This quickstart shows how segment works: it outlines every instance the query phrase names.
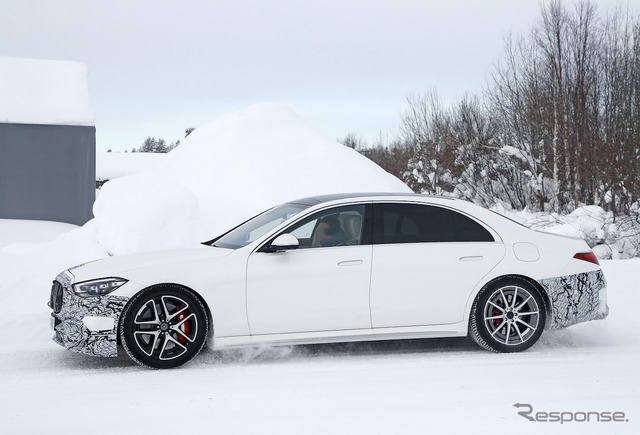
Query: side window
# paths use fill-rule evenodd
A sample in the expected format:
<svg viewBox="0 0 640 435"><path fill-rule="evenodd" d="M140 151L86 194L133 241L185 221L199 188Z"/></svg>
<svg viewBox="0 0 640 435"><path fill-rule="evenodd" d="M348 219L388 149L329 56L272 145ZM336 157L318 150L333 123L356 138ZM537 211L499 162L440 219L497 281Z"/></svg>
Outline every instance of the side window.
<svg viewBox="0 0 640 435"><path fill-rule="evenodd" d="M359 245L363 242L363 235L366 205L357 205L336 207L320 211L304 219L283 231L289 233L297 237L300 243L299 249L325 247Z"/></svg>
<svg viewBox="0 0 640 435"><path fill-rule="evenodd" d="M374 244L381 244L439 242L477 242L494 241L493 237L483 226L466 216L453 210L435 206L412 204L375 204L374 209Z"/></svg>
<svg viewBox="0 0 640 435"><path fill-rule="evenodd" d="M459 241L470 242L494 242L495 240L489 231L477 222L462 214L456 213L457 215L456 224L457 222L458 239Z"/></svg>

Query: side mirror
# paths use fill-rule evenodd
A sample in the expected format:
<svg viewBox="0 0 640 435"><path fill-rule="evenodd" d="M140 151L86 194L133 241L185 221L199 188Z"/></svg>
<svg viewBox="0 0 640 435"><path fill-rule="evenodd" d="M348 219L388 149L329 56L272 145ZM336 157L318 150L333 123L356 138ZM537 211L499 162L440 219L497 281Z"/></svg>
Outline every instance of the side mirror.
<svg viewBox="0 0 640 435"><path fill-rule="evenodd" d="M273 240L270 244L263 247L260 251L263 252L276 252L295 249L299 248L299 243L298 238L291 234L286 233L280 235Z"/></svg>

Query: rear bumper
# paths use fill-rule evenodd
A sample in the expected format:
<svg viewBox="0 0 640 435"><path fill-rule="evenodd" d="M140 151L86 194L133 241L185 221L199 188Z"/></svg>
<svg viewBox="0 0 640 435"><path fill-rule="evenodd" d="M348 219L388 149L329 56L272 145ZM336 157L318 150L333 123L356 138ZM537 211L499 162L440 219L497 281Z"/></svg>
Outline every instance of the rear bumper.
<svg viewBox="0 0 640 435"><path fill-rule="evenodd" d="M66 348L73 351L94 356L113 357L117 356L117 332L119 317L128 300L126 297L112 296L105 296L85 298L77 296L71 287L72 279L67 273L63 271L55 280L62 285L53 288L51 300L61 299L61 305L54 302L51 325L55 333L53 339L57 343Z"/></svg>
<svg viewBox="0 0 640 435"><path fill-rule="evenodd" d="M545 288L550 300L552 317L549 329L561 329L578 323L606 318L609 312L607 301L607 294L606 281L601 270L540 280L540 284Z"/></svg>

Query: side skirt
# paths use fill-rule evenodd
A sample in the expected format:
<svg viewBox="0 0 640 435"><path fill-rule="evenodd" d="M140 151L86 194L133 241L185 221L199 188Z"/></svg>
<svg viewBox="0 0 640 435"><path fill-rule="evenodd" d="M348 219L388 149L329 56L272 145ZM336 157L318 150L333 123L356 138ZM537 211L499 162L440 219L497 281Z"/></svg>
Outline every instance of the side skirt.
<svg viewBox="0 0 640 435"><path fill-rule="evenodd" d="M443 329L442 326L377 328L357 330L311 332L301 333L270 334L249 336L214 337L211 345L213 349L229 349L243 347L263 345L296 345L368 341L410 339L433 338L464 337L468 332L467 326L463 321L457 324L446 325L447 329Z"/></svg>

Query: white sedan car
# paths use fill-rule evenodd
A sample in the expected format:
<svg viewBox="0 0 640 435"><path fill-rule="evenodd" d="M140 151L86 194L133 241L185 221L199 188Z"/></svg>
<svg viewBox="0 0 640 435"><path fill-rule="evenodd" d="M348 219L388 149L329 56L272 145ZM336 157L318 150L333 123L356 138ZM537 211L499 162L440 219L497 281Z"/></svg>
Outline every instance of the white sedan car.
<svg viewBox="0 0 640 435"><path fill-rule="evenodd" d="M113 257L77 266L59 274L52 288L50 302L55 341L72 351L101 356L116 356L119 343L135 362L157 369L179 366L197 355L208 340L214 349L271 344L298 344L435 337L471 336L479 345L491 351L508 352L522 351L533 345L545 329L561 328L585 321L607 317L606 283L597 259L582 240L533 231L491 211L461 200L420 195L372 194L343 194L300 199L272 208L219 237L191 248Z"/></svg>

